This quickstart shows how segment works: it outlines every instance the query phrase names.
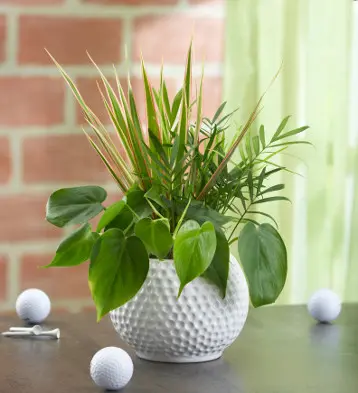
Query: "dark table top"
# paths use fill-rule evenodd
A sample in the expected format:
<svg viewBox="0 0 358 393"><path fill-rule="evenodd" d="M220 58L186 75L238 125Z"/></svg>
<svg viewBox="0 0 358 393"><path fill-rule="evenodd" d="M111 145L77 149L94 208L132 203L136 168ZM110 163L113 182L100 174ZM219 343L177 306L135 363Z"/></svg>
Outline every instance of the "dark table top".
<svg viewBox="0 0 358 393"><path fill-rule="evenodd" d="M107 318L98 324L95 321L95 312L79 314L53 314L46 323L52 327L61 327L61 340L10 338L0 337L0 393L87 393L101 391L92 382L89 373L89 364L92 357L97 350L107 346L119 346L130 352L134 362L134 376L122 393L318 393L358 393L358 305L345 305L336 323L332 325L316 325L303 306L281 306L264 308L250 311L249 317L242 333L234 344L226 350L223 358L209 363L181 365L154 363L138 359L134 354L118 337ZM1 316L0 321L0 328L3 332L11 326L20 326L16 316Z"/></svg>

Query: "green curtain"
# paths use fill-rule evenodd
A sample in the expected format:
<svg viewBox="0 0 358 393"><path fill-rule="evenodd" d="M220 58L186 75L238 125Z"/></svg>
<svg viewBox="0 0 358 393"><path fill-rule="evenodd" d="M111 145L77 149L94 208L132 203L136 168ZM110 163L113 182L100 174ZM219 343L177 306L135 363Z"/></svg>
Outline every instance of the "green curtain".
<svg viewBox="0 0 358 393"><path fill-rule="evenodd" d="M357 120L358 86L358 6L351 0L227 0L227 14L225 60L225 84L224 95L231 109L240 106L240 110L235 114L235 124L242 124L282 64L282 69L278 78L265 96L264 107L254 127L264 124L273 133L283 116L292 115L290 122L292 126L308 124L310 128L303 137L313 143L314 147L298 146L291 150L289 155L282 155L279 162L302 175L283 174L281 179L286 185L286 195L292 200L292 204L275 203L268 207L269 211L278 218L281 232L287 245L289 257L289 274L286 286L277 303L304 303L314 290L325 287L335 290L345 301L358 301L358 151L357 142L358 124Z"/></svg>

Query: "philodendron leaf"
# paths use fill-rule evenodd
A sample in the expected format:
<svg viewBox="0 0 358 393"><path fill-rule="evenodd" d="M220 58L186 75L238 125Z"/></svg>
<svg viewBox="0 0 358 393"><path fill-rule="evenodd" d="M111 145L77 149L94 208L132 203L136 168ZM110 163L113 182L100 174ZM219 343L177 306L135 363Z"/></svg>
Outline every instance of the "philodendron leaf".
<svg viewBox="0 0 358 393"><path fill-rule="evenodd" d="M126 203L122 200L113 204L106 209L99 222L97 226L97 232L99 232L109 224L116 216L120 214L120 213L123 209L125 207Z"/></svg>
<svg viewBox="0 0 358 393"><path fill-rule="evenodd" d="M217 241L215 253L212 261L207 270L203 273L203 277L207 279L217 285L220 290L223 297L225 297L226 293L227 283L229 271L230 254L230 250L228 242L225 235L222 230L216 228L216 241Z"/></svg>
<svg viewBox="0 0 358 393"><path fill-rule="evenodd" d="M128 205L125 204L118 214L106 225L105 230L106 231L109 229L115 228L120 229L125 232L128 237L128 228L131 227L132 229L133 220L134 222L134 217L132 212L129 208Z"/></svg>
<svg viewBox="0 0 358 393"><path fill-rule="evenodd" d="M209 266L214 256L216 248L216 236L214 226L211 222L207 221L201 227L196 221L190 220L184 223L180 229L174 241L174 262L177 274L180 280L180 287L178 295L179 297L185 285L204 273Z"/></svg>
<svg viewBox="0 0 358 393"><path fill-rule="evenodd" d="M232 221L232 217L226 216L221 214L215 210L210 208L210 207L205 205L201 202L196 201L192 201L190 204L186 214L186 218L194 220L201 224L207 221L212 222L216 228L220 228L229 222ZM184 210L185 206L184 204L179 206L178 212L180 213Z"/></svg>
<svg viewBox="0 0 358 393"><path fill-rule="evenodd" d="M147 198L155 202L160 206L164 208L166 207L161 197L162 191L160 186L154 185L145 193L145 198Z"/></svg>
<svg viewBox="0 0 358 393"><path fill-rule="evenodd" d="M102 188L98 186L83 186L81 187L65 188L55 191L48 200L46 208L46 220L59 227L63 227L69 224L82 224L93 218L104 209L101 203L106 199L107 195L106 191Z"/></svg>
<svg viewBox="0 0 358 393"><path fill-rule="evenodd" d="M250 222L245 225L239 236L238 246L241 263L248 281L251 301L254 307L257 307L275 302L282 290L286 281L287 271L287 254L285 245L281 237L275 228L271 225L267 223L256 226Z"/></svg>
<svg viewBox="0 0 358 393"><path fill-rule="evenodd" d="M91 256L91 261L89 271L89 283L93 299L96 305L97 313L97 319L100 319L110 311L121 306L134 297L141 287L146 279L149 267L149 260L147 252L143 243L138 237L133 236L126 238L123 232L118 229L110 229L103 234L97 241L94 246Z"/></svg>
<svg viewBox="0 0 358 393"><path fill-rule="evenodd" d="M155 255L160 259L164 259L167 255L172 247L173 241L170 231L169 221L166 219L162 219L152 220L149 218L144 218L136 223L135 228L135 233L142 241L145 245L149 253Z"/></svg>
<svg viewBox="0 0 358 393"><path fill-rule="evenodd" d="M142 190L136 185L135 185L128 191L126 195L126 199L127 203L132 210L141 218L149 216L152 212L152 210L145 197L145 192Z"/></svg>
<svg viewBox="0 0 358 393"><path fill-rule="evenodd" d="M62 267L73 266L78 265L88 260L90 257L93 246L95 242L98 238L99 234L91 232L91 226L87 223L78 229L61 242L59 246L56 251L56 255L50 264L44 267Z"/></svg>

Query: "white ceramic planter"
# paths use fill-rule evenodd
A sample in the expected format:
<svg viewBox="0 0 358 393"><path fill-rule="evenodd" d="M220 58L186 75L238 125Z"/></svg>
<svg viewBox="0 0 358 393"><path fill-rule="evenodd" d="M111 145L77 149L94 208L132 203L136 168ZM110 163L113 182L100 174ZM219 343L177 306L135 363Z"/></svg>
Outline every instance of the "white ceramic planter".
<svg viewBox="0 0 358 393"><path fill-rule="evenodd" d="M161 261L154 259L150 260L150 267L147 279L143 286L136 296L123 306L111 312L110 316L114 326L120 337L127 343L134 348L140 358L154 361L183 363L188 362L201 362L213 360L219 358L225 349L237 338L243 327L248 313L249 301L248 287L240 265L235 258L231 255L229 276L226 296L223 300L216 286L201 278L196 279L185 287L179 299L177 299L179 283L172 260Z"/></svg>

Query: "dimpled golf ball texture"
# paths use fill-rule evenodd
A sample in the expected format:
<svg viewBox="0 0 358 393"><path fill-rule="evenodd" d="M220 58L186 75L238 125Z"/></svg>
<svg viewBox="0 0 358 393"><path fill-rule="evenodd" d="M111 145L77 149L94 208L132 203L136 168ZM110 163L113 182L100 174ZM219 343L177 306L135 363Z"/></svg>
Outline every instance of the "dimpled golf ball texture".
<svg viewBox="0 0 358 393"><path fill-rule="evenodd" d="M46 293L38 289L27 289L20 294L17 299L16 304L16 311L19 318L27 322L32 323L40 323L46 319L50 312L51 308L51 303L49 298Z"/></svg>
<svg viewBox="0 0 358 393"><path fill-rule="evenodd" d="M313 294L310 299L308 303L308 310L311 316L315 319L320 322L330 322L334 320L339 316L341 309L341 303L340 299L338 295L332 291L328 289L320 289Z"/></svg>
<svg viewBox="0 0 358 393"><path fill-rule="evenodd" d="M109 390L118 390L126 386L132 377L133 373L133 363L131 357L122 349L115 347L107 347L98 351L93 357L90 364L90 373L91 377L97 386Z"/></svg>

